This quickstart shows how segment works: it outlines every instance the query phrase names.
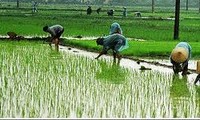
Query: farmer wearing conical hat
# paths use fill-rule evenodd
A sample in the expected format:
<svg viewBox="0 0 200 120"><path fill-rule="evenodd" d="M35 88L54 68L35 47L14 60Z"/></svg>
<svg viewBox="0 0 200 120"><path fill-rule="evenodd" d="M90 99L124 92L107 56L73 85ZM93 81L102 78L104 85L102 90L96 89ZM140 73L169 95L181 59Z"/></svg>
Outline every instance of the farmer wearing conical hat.
<svg viewBox="0 0 200 120"><path fill-rule="evenodd" d="M186 42L182 42L178 43L172 51L171 53L170 60L173 65L173 70L175 74L179 74L177 73L182 72L182 75L186 75L188 70L188 62L191 57L191 46Z"/></svg>
<svg viewBox="0 0 200 120"><path fill-rule="evenodd" d="M116 56L118 59L118 63L119 65L121 58L121 54L120 56L119 52L123 51L123 50L128 48L129 46L128 47L128 42L126 38L122 35L118 34L111 34L113 35L109 35L103 38L98 38L96 41L97 45L99 45L103 46L103 48L99 55L94 59L98 59L101 55L106 54L107 54L107 51L111 49L112 49L113 53L114 61L115 64L116 62Z"/></svg>
<svg viewBox="0 0 200 120"><path fill-rule="evenodd" d="M59 43L60 39L59 41L61 35L62 35L64 31L64 27L60 25L54 25L52 26L45 26L43 27L43 31L47 32L51 34L50 43L49 44L51 48L51 43L54 42L55 42L55 47L58 52L58 47Z"/></svg>
<svg viewBox="0 0 200 120"><path fill-rule="evenodd" d="M111 24L110 29L109 35L110 33L110 35L112 34L119 33L117 34L122 34L122 30L119 24L120 23L115 22Z"/></svg>

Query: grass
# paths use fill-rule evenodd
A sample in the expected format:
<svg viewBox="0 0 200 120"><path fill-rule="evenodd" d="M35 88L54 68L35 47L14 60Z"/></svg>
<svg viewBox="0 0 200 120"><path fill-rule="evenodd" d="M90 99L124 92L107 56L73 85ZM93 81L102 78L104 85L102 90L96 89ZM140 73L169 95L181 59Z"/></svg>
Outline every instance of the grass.
<svg viewBox="0 0 200 120"><path fill-rule="evenodd" d="M121 52L122 55L130 57L150 57L150 58L154 57L159 58L163 58L168 59L170 55L172 50L176 45L179 41L135 41L129 40L129 48ZM81 48L86 50L98 52L101 51L102 47L103 46L97 46L95 40L66 40L64 44ZM200 54L199 42L187 42L191 45L192 49L192 59L198 59Z"/></svg>
<svg viewBox="0 0 200 120"><path fill-rule="evenodd" d="M87 6L70 6L64 9L61 7L60 9L55 6L50 5L45 8L40 8L38 13L32 15L31 9L26 7L18 9L14 8L2 8L0 11L2 12L1 17L2 22L0 24L1 25L0 32L1 35L5 35L9 31L14 31L21 35L33 35L31 36L48 35L42 31L42 27L45 25L61 24L65 27L65 31L63 36L75 36L79 35L86 36L98 36L107 35L109 32L109 26L114 22L118 22L122 26L123 32L126 37L149 40L162 41L171 41L173 38L174 21L170 20L164 20L161 18L170 18L175 16L172 10L158 11L154 13L147 11L142 12L142 17L151 17L148 19L137 18L133 16L134 8L129 8L128 17L124 18L122 16L122 11L121 7L116 7L116 13L114 17L107 16L106 11L108 7L103 8L104 11L99 15L94 11L91 16L86 15L86 11ZM181 17L180 26L180 40L196 41L200 41L199 34L199 18L200 20L199 14L192 10L185 12L183 9L180 16Z"/></svg>

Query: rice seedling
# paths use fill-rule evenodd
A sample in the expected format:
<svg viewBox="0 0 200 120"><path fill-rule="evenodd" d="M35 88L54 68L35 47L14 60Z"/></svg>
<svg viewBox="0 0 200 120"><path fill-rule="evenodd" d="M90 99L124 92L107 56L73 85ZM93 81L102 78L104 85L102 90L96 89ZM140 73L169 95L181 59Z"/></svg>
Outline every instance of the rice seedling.
<svg viewBox="0 0 200 120"><path fill-rule="evenodd" d="M50 50L48 45L40 44L36 42L27 42L23 41L17 42L7 42L1 41L0 57L0 117L3 118L17 117L22 118L162 118L181 117L196 118L200 116L198 94L198 90L196 90L194 86L187 85L188 91L186 96L175 96L171 94L176 91L170 87L180 87L173 82L173 76L171 73L167 73L152 71L146 71L142 72L135 69L130 69L119 66L113 66L111 61L111 59L99 61L93 60L90 58L63 52L55 53L54 51Z"/></svg>

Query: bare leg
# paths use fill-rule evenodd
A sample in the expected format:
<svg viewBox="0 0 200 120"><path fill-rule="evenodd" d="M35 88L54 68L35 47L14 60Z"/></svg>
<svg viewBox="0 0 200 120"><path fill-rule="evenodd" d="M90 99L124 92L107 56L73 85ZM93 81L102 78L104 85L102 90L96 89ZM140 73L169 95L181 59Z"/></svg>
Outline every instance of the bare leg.
<svg viewBox="0 0 200 120"><path fill-rule="evenodd" d="M55 48L58 53L59 50L59 39L57 37L55 40Z"/></svg>
<svg viewBox="0 0 200 120"><path fill-rule="evenodd" d="M52 48L51 43L50 41L49 44L50 48Z"/></svg>
<svg viewBox="0 0 200 120"><path fill-rule="evenodd" d="M122 56L118 54L117 53L118 63L119 66L120 62Z"/></svg>
<svg viewBox="0 0 200 120"><path fill-rule="evenodd" d="M116 54L113 50L113 59L114 57L113 63L116 64Z"/></svg>
<svg viewBox="0 0 200 120"><path fill-rule="evenodd" d="M199 80L200 82L200 75L199 73L195 80L194 84L196 84Z"/></svg>

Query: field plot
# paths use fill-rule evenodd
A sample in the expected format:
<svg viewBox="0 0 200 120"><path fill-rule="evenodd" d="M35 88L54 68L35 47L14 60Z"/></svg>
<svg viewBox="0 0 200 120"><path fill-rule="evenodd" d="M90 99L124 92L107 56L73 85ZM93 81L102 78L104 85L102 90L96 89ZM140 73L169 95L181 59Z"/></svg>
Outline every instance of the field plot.
<svg viewBox="0 0 200 120"><path fill-rule="evenodd" d="M200 110L199 89L187 84L186 78L179 78L170 73L157 72L147 71L143 72L135 70L132 70L117 66L112 66L112 61L101 60L97 61L90 58L67 53L63 52L57 53L51 50L48 45L35 42L28 42L24 41L16 42L11 41L9 42L0 41L0 57L1 55L0 64L0 117L7 118L14 117L18 117L22 118L27 117L63 118L116 118L160 118L183 117L196 118L200 117Z"/></svg>

